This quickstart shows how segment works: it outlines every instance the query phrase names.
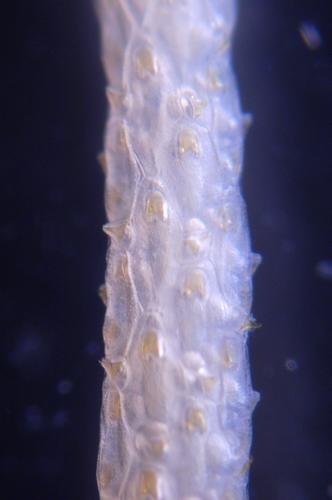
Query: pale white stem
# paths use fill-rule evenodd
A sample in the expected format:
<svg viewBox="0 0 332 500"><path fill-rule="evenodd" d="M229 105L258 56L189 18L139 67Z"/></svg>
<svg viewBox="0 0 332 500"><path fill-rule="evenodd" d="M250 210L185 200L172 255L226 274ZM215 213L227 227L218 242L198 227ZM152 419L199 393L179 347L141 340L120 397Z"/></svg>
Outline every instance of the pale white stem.
<svg viewBox="0 0 332 500"><path fill-rule="evenodd" d="M101 499L228 500L245 500L251 439L251 412L258 398L251 388L246 346L247 331L253 326L250 317L252 274L257 258L250 253L247 222L239 185L246 118L242 115L231 65L230 48L235 16L235 0L98 0L102 37L103 62L109 83L110 112L105 136L106 206L108 221L103 230L112 238L107 257L106 290L107 307L104 328L105 358L102 362L106 372L104 383L100 447L97 476Z"/></svg>

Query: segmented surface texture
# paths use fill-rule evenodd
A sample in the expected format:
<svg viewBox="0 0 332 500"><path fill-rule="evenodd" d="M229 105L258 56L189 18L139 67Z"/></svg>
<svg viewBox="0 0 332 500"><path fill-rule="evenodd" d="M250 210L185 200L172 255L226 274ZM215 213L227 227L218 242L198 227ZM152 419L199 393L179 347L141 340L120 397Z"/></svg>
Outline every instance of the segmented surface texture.
<svg viewBox="0 0 332 500"><path fill-rule="evenodd" d="M108 221L103 230L112 238L107 257L106 294L107 307L103 332L105 344L103 402L97 478L101 499L228 500L245 500L251 438L251 413L257 398L251 388L246 349L246 335L250 328L251 278L255 260L250 251L246 218L239 187L246 118L242 115L231 66L230 45L235 15L235 2L230 0L98 0L102 37L103 61L109 84L107 90L110 106L103 161L106 174L105 198Z"/></svg>

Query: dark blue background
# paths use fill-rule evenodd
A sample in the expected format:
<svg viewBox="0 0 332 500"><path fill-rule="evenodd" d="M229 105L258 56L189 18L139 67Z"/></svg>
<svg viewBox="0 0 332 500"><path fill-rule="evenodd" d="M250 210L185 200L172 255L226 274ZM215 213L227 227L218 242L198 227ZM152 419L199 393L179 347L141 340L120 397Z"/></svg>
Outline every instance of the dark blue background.
<svg viewBox="0 0 332 500"><path fill-rule="evenodd" d="M1 498L12 500L97 500L95 477L102 375L98 360L102 354L101 331L104 311L96 292L104 277L106 240L100 229L105 219L103 207L103 177L94 157L100 151L106 114L105 83L99 59L98 28L90 0L14 0L1 6L1 124L0 227L1 273L0 298L1 354ZM332 281L317 274L317 262L332 259L332 133L332 105L331 8L329 0L241 0L234 56L244 110L253 112L254 123L247 140L243 185L248 208L254 250L262 252L264 260L255 280L255 315L263 327L252 334L250 346L254 387L262 393L255 413L252 475L250 488L252 500L316 500L332 498ZM322 46L311 51L300 37L299 26L306 21L314 23L322 36Z"/></svg>

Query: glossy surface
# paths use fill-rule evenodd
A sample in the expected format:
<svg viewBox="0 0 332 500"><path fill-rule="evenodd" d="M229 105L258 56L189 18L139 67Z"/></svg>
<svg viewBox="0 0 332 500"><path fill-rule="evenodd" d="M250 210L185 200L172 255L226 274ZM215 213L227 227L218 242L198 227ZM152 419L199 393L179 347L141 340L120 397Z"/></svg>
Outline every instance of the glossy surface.
<svg viewBox="0 0 332 500"><path fill-rule="evenodd" d="M112 238L107 258L106 291L107 305L104 332L106 377L104 383L100 449L97 474L101 499L145 499L182 500L186 498L245 500L251 436L251 413L258 398L251 388L246 350L246 337L250 322L252 263L245 212L239 189L245 120L241 112L231 66L229 49L235 14L234 0L216 2L197 0L159 1L99 0L99 8L103 45L103 60L109 83L110 112L106 130L103 163L106 174L106 205L108 221L103 230Z"/></svg>

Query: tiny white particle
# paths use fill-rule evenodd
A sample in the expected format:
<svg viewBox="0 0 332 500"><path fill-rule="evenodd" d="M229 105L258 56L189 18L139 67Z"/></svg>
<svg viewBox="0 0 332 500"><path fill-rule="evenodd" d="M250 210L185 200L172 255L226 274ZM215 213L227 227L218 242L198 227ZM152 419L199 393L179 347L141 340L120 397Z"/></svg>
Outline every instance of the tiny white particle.
<svg viewBox="0 0 332 500"><path fill-rule="evenodd" d="M298 368L298 364L296 360L289 358L285 360L285 368L289 371L293 372L297 370Z"/></svg>
<svg viewBox="0 0 332 500"><path fill-rule="evenodd" d="M59 381L57 385L57 390L60 395L66 395L70 393L72 391L73 385L72 381L71 381L68 379L63 379Z"/></svg>
<svg viewBox="0 0 332 500"><path fill-rule="evenodd" d="M332 498L332 484L329 484L327 488L327 496L330 498Z"/></svg>
<svg viewBox="0 0 332 500"><path fill-rule="evenodd" d="M61 428L65 426L68 420L68 412L65 410L58 410L52 417L52 423L53 427L57 428Z"/></svg>
<svg viewBox="0 0 332 500"><path fill-rule="evenodd" d="M24 412L25 426L28 431L30 431L34 432L42 430L42 429L44 425L44 417L39 407L37 406L30 406L26 408Z"/></svg>
<svg viewBox="0 0 332 500"><path fill-rule="evenodd" d="M318 262L315 267L316 273L319 277L324 279L327 280L332 280L332 260L323 260L319 262Z"/></svg>
<svg viewBox="0 0 332 500"><path fill-rule="evenodd" d="M299 29L300 34L303 41L307 47L311 50L317 50L322 44L322 39L318 29L313 23L309 22L304 22L300 24Z"/></svg>

